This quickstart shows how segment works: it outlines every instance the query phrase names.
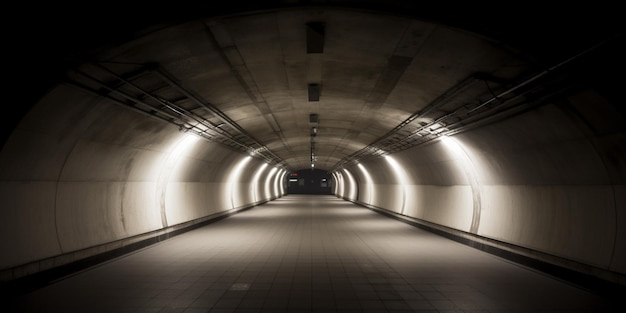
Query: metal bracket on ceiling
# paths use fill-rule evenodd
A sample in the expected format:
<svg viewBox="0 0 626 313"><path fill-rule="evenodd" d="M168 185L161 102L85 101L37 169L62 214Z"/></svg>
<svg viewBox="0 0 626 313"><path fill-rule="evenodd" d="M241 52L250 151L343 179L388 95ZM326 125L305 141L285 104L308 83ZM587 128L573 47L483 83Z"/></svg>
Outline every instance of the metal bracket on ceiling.
<svg viewBox="0 0 626 313"><path fill-rule="evenodd" d="M99 63L85 63L80 70L75 70L68 78L68 83L107 99L123 107L175 125L182 131L193 133L210 141L217 142L237 150L246 152L264 159L269 163L281 166L285 162L248 133L244 129L218 109L178 83L175 78L155 63L141 64L113 64L109 67Z"/></svg>

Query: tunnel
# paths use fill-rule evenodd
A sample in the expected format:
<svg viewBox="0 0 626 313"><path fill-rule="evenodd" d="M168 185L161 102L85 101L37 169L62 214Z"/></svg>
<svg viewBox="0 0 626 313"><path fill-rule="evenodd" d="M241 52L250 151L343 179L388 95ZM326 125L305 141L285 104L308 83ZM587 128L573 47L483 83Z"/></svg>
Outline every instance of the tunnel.
<svg viewBox="0 0 626 313"><path fill-rule="evenodd" d="M141 7L95 2L91 8L57 4L17 7L11 12L20 18L11 31L5 73L10 80L5 103L0 171L0 275L4 306L13 312L614 312L626 309L626 107L621 93L624 73L622 23L617 6L590 3L553 7L518 3L481 8L479 4L423 3L411 1L300 1L295 0L190 4L179 2Z"/></svg>

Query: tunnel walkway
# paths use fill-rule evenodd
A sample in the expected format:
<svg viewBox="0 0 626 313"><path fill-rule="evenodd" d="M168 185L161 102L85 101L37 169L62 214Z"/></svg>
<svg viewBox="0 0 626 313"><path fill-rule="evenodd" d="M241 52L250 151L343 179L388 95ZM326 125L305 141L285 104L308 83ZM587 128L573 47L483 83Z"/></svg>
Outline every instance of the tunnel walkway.
<svg viewBox="0 0 626 313"><path fill-rule="evenodd" d="M17 299L16 312L321 312L612 312L607 301L588 291L538 272L390 218L332 196L289 195L274 201L251 209L69 276Z"/></svg>

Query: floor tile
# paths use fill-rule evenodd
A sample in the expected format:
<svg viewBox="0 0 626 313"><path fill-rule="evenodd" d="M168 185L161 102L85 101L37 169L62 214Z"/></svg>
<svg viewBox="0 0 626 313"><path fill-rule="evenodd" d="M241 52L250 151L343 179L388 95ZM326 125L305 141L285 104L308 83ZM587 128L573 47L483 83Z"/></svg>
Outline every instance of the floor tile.
<svg viewBox="0 0 626 313"><path fill-rule="evenodd" d="M29 313L42 312L183 312L187 313L226 312L456 312L611 312L606 300L586 290L390 218L331 196L289 195L161 242L65 278L15 299L17 312Z"/></svg>

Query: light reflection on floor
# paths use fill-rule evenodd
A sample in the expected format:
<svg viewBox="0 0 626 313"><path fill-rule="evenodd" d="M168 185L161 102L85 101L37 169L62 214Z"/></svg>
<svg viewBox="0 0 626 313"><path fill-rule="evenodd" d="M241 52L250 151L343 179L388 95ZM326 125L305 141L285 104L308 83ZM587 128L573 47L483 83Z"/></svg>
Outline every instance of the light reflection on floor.
<svg viewBox="0 0 626 313"><path fill-rule="evenodd" d="M19 312L583 312L605 312L609 311L599 298L588 292L545 275L414 227L331 196L289 195L190 232L180 235L72 276L24 296Z"/></svg>

